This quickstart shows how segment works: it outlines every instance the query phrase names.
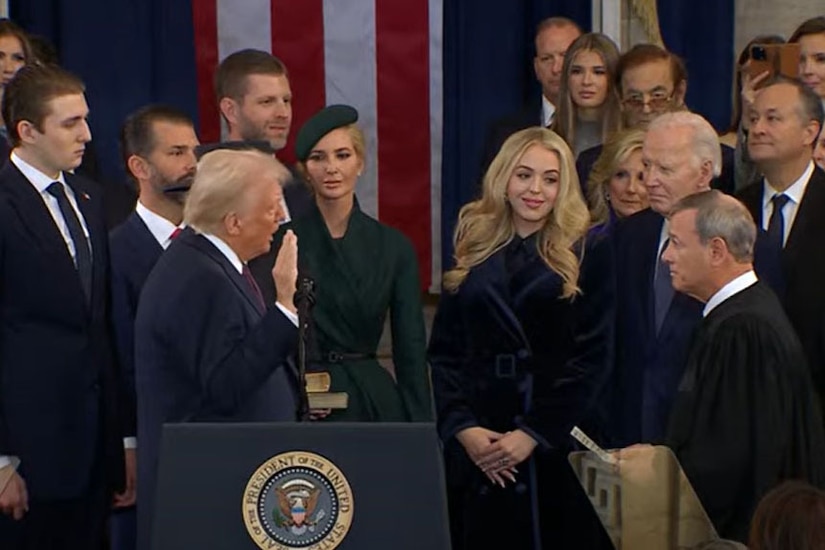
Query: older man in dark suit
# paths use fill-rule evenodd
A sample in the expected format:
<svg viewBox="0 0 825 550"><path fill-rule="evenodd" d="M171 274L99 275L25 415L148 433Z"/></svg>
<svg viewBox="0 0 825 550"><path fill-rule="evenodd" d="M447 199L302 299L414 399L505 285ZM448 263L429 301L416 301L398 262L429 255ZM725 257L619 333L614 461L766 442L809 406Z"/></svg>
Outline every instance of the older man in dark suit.
<svg viewBox="0 0 825 550"><path fill-rule="evenodd" d="M163 423L281 421L296 419L296 377L286 361L297 341L297 318L293 299L297 276L297 239L290 231L285 238L272 271L278 290L275 306L268 308L247 266L247 261L269 250L271 237L283 216L281 186L289 172L273 158L256 151L217 150L202 157L184 209L184 222L193 230L183 232L160 258L145 284L135 321L135 352L138 405L138 428L140 448L138 505L139 548L148 548L161 432Z"/></svg>
<svg viewBox="0 0 825 550"><path fill-rule="evenodd" d="M110 234L111 275L112 285L112 313L117 353L126 390L128 418L136 434L136 400L134 378L134 323L139 297L144 283L161 254L181 231L183 212L183 199L194 178L196 163L194 149L199 145L192 121L184 114L170 107L159 105L150 105L139 110L128 117L121 131L121 148L127 170L139 186L140 198L134 212ZM116 512L111 521L112 546L114 550L128 550L136 547L136 516L133 506ZM135 450L127 450L127 460L135 461ZM118 500L116 507L122 507ZM130 446L138 442L130 441Z"/></svg>
<svg viewBox="0 0 825 550"><path fill-rule="evenodd" d="M91 136L86 120L89 112L84 96L84 85L76 77L56 67L27 66L6 87L2 114L14 149L10 161L0 172L0 253L2 269L0 293L0 467L10 474L11 461L20 459L20 466L0 496L0 547L11 550L98 549L103 542L103 523L112 501L112 490L124 486L123 429L118 421L117 402L118 381L111 354L107 315L108 249L98 186L71 173L80 163Z"/></svg>
<svg viewBox="0 0 825 550"><path fill-rule="evenodd" d="M802 343L815 386L821 398L825 396L825 283L825 256L822 252L822 244L825 240L825 173L812 162L812 153L823 122L823 109L821 100L799 81L777 78L761 89L751 110L748 149L751 158L765 177L740 191L739 198L747 206L758 226L766 230L773 247L780 251L785 283L783 302L786 312Z"/></svg>

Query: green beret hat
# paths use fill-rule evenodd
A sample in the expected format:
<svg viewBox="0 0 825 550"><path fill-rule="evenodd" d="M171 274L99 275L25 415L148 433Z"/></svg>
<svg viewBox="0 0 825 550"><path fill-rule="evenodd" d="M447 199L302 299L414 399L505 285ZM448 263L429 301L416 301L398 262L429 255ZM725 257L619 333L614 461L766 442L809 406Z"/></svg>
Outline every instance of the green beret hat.
<svg viewBox="0 0 825 550"><path fill-rule="evenodd" d="M346 105L330 105L320 110L306 121L297 134L295 148L297 158L301 161L306 161L313 147L328 133L335 129L355 123L358 119L358 111L353 107Z"/></svg>

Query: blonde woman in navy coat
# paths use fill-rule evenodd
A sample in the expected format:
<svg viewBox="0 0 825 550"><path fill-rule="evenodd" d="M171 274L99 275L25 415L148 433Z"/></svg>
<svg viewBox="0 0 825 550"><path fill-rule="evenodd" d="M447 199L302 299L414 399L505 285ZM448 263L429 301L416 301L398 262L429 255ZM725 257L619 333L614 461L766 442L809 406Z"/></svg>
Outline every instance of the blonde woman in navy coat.
<svg viewBox="0 0 825 550"><path fill-rule="evenodd" d="M549 129L529 128L511 136L494 159L484 179L482 197L462 207L455 235L455 266L444 275L444 289L434 324L429 350L437 408L439 431L445 446L454 549L493 547L527 549L558 548L610 548L610 543L567 461L572 427L588 419L595 396L609 369L615 296L612 247L602 236L588 237L589 216L580 189L571 152L563 140Z"/></svg>

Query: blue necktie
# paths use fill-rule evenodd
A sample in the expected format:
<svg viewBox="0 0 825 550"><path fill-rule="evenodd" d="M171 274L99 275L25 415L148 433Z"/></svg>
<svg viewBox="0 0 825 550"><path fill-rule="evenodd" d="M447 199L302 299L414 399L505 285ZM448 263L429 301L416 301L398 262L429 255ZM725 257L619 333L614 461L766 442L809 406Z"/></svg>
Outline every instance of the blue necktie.
<svg viewBox="0 0 825 550"><path fill-rule="evenodd" d="M767 230L768 240L775 250L782 250L783 246L785 229L783 208L791 198L784 194L776 194L770 199L773 205L773 209Z"/></svg>
<svg viewBox="0 0 825 550"><path fill-rule="evenodd" d="M669 267L662 259L662 255L669 243L669 239L666 239L657 258L657 262L654 283L655 328L658 335L671 303L674 294Z"/></svg>
<svg viewBox="0 0 825 550"><path fill-rule="evenodd" d="M91 298L92 274L92 262L90 246L84 232L80 221L66 194L62 183L54 182L47 187L46 191L56 198L59 208L66 223L75 249L75 264L86 299L88 304Z"/></svg>

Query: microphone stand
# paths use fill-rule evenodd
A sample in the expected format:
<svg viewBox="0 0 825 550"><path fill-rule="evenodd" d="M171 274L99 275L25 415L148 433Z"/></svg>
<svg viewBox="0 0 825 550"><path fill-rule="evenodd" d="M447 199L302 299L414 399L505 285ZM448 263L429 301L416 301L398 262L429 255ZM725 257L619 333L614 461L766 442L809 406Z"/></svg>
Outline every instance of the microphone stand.
<svg viewBox="0 0 825 550"><path fill-rule="evenodd" d="M299 388L298 421L303 422L309 421L309 407L306 383L308 333L312 307L315 303L315 281L309 276L300 276L294 300L298 315L298 362Z"/></svg>

